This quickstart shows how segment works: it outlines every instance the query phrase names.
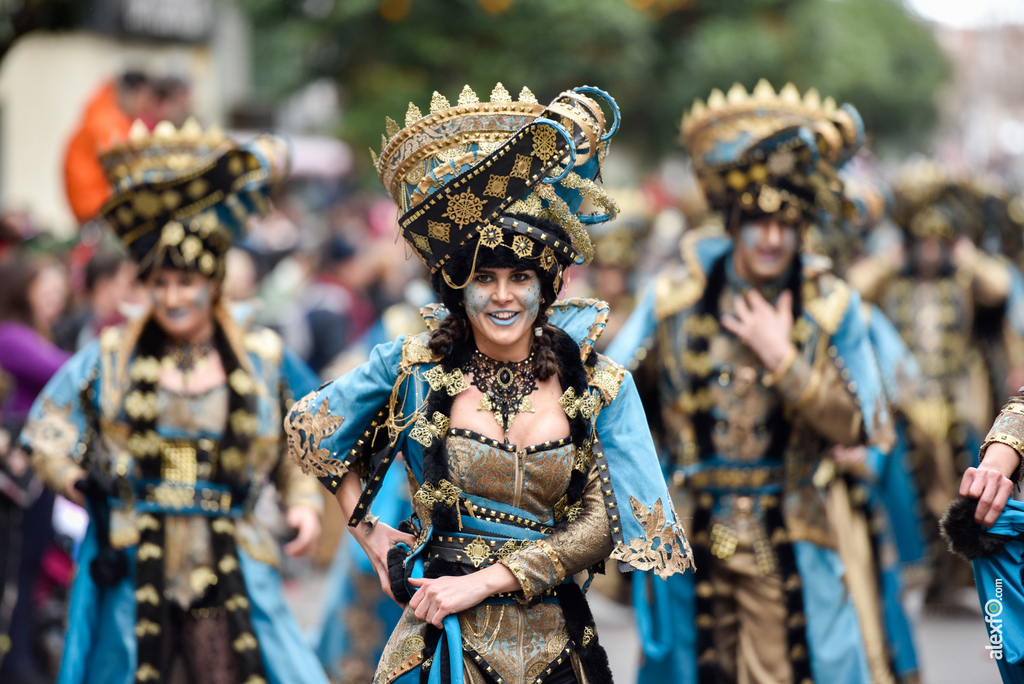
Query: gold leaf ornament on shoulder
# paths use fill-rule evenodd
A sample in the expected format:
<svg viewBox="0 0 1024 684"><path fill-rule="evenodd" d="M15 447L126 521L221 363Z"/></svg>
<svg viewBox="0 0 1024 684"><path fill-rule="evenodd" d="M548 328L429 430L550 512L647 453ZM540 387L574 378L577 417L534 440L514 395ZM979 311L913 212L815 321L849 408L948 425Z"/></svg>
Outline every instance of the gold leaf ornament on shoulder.
<svg viewBox="0 0 1024 684"><path fill-rule="evenodd" d="M682 573L692 565L690 548L681 529L677 529L677 523L667 524L662 501L660 497L650 509L630 495L630 503L634 517L643 529L643 537L630 539L627 543L620 544L613 550L611 558L627 563L638 570L651 571L663 579L675 574Z"/></svg>

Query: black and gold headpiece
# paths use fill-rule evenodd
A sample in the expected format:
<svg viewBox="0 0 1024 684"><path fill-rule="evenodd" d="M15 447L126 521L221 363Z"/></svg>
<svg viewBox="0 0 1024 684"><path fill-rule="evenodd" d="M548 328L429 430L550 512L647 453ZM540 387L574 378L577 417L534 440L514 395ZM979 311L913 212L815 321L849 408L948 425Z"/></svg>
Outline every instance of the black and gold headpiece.
<svg viewBox="0 0 1024 684"><path fill-rule="evenodd" d="M857 111L849 104L838 106L832 98L822 99L817 90L811 88L802 97L794 84L787 84L777 93L763 78L749 94L737 83L726 94L716 88L705 102L699 98L681 120L683 139L691 154L698 179L712 207L728 214L737 208L748 214L778 214L792 223L827 222L838 217L844 210L842 187L835 170L853 156L863 143L863 125Z"/></svg>
<svg viewBox="0 0 1024 684"><path fill-rule="evenodd" d="M999 188L990 187L982 178L975 179L956 174L933 161L921 160L906 164L895 177L893 185L896 200L893 218L912 238L936 238L950 244L965 234L978 242L988 228L1001 228L1008 218L1005 201Z"/></svg>
<svg viewBox="0 0 1024 684"><path fill-rule="evenodd" d="M156 267L167 265L197 271L213 278L223 278L224 258L231 245L245 234L247 219L252 213L266 213L266 199L273 184L287 174L290 154L286 140L268 133L240 146L217 129L203 131L193 118L178 129L168 122L160 122L151 134L140 121L135 121L128 140L112 147L99 155L115 194L99 212L122 241L144 274Z"/></svg>
<svg viewBox="0 0 1024 684"><path fill-rule="evenodd" d="M492 91L489 102L484 102L466 85L455 106L435 91L428 116L410 102L403 129L389 117L380 155L372 152L381 182L400 208L399 229L433 274L440 272L454 288L465 284L452 281L452 256L467 246L474 251L505 245L522 259L536 259L540 267L554 274L572 263L589 263L594 250L583 224L606 221L618 212L614 201L595 185L610 139L618 129L618 109L612 97L597 88L583 87L563 93L545 107L524 87L515 102L499 82ZM528 217L547 218L566 231L562 236L535 226ZM603 211L602 215L576 215L585 197ZM609 126L598 100L603 100L612 110L613 120Z"/></svg>

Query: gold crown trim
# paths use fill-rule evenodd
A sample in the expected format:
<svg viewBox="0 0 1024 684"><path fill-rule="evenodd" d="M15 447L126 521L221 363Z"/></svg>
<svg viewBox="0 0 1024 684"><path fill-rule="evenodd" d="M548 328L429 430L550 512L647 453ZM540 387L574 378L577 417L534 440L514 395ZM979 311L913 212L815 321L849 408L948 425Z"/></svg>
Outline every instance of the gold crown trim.
<svg viewBox="0 0 1024 684"><path fill-rule="evenodd" d="M768 80L761 78L749 94L741 83L734 83L726 94L717 88L713 89L705 101L699 97L682 117L681 128L684 143L690 146L705 133L706 129L727 119L770 116L774 114L791 115L805 120L805 124L825 138L831 151L838 151L858 137L858 127L852 116L838 106L834 98L830 97L823 98L817 89L811 87L802 95L794 83L788 82L777 93Z"/></svg>
<svg viewBox="0 0 1024 684"><path fill-rule="evenodd" d="M522 87L517 101L513 101L508 91L499 81L493 88L488 102L481 102L474 90L467 85L461 91L456 105L452 106L446 97L435 91L431 99L429 113L424 116L417 104L410 102L405 117L405 127L397 130L389 116L387 120L379 155L371 149L371 154L381 180L388 192L395 196L408 172L428 157L435 156L454 147L487 139L502 139L540 114L544 108L528 88ZM412 152L394 169L388 168L388 162L401 151L407 151L408 142L421 133L453 119L469 117L492 118L496 113L517 119L514 129L495 121L490 127L484 122L478 130L450 135L431 136L429 143Z"/></svg>

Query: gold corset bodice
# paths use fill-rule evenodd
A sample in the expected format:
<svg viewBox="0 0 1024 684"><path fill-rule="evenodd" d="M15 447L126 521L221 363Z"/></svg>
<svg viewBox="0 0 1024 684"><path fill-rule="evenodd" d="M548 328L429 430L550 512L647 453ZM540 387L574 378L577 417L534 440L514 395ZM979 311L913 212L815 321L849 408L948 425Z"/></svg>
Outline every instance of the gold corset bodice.
<svg viewBox="0 0 1024 684"><path fill-rule="evenodd" d="M565 495L574 461L575 448L568 438L521 449L513 445L495 441L469 430L453 429L449 431L447 443L449 473L454 484L465 493L484 498L497 503L507 504L531 514L543 522L552 521L555 504Z"/></svg>

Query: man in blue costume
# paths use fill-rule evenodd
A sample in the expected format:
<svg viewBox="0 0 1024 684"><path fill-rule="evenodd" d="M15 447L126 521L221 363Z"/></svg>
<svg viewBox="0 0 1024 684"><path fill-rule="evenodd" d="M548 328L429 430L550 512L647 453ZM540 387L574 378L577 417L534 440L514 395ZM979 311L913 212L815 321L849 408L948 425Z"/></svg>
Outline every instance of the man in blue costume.
<svg viewBox="0 0 1024 684"><path fill-rule="evenodd" d="M864 133L856 111L810 91L802 97L791 83L778 93L764 80L749 94L738 84L726 94L716 90L684 116L682 129L698 178L712 208L722 213L729 235L697 230L683 238L683 267L658 278L608 351L610 357L635 368L644 358L655 367L664 433L663 453L679 514L690 520L696 573L685 576L634 582L635 603L644 649L640 682L865 682L872 679L858 618L844 585L844 573L823 492L815 484L832 478L818 469L831 444L853 445L883 441L889 431L885 399L857 294L828 270L827 261L801 254L801 230L814 222L832 220L844 209L836 169L860 147Z"/></svg>

